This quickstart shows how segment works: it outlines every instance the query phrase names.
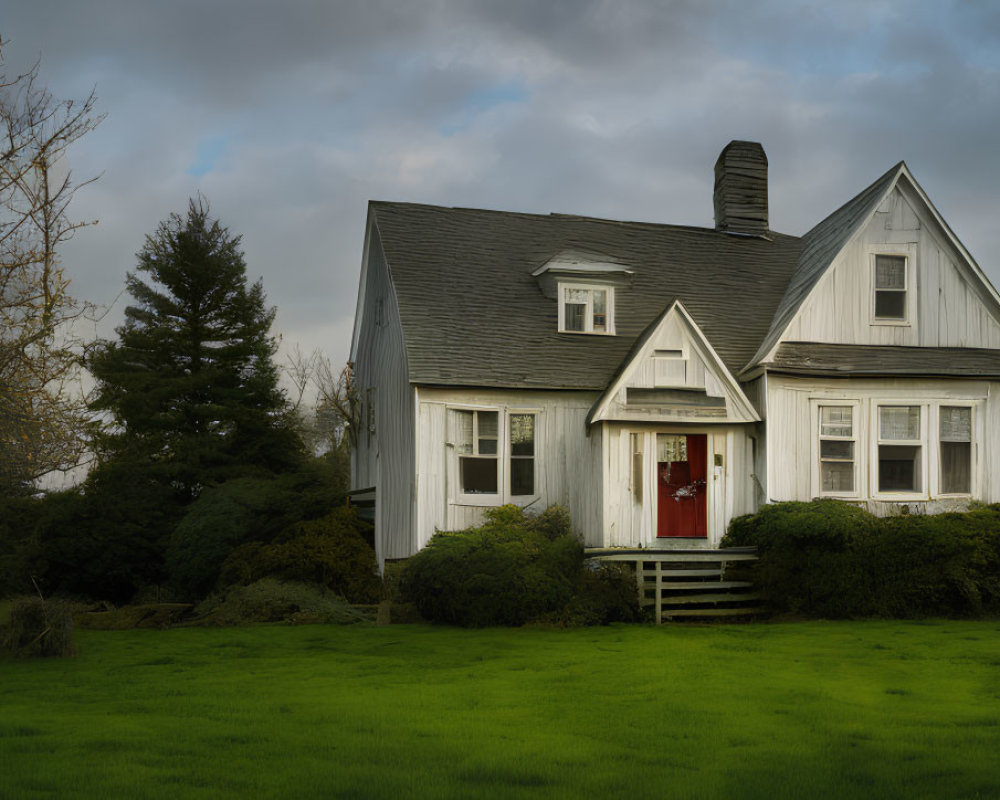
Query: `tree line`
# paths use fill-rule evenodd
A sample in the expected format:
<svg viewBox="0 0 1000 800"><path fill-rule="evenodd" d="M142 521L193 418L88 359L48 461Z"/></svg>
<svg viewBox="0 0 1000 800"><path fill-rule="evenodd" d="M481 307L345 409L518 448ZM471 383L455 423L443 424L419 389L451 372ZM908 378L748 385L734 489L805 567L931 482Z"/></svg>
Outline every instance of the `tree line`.
<svg viewBox="0 0 1000 800"><path fill-rule="evenodd" d="M56 100L39 82L37 65L24 75L0 75L0 549L0 595L35 589L120 602L145 596L197 599L216 587L228 557L249 543L264 547L294 539L303 521L325 519L343 505L348 483L350 392L347 372L336 378L326 362L313 369L300 356L292 371L300 396L306 380L321 377L320 402L315 414L307 415L282 390L272 327L276 309L268 306L262 282L249 283L241 239L215 218L205 197L191 198L184 212L171 214L146 238L124 283L130 299L114 339L88 341L73 339L73 322L95 310L72 299L60 257L61 245L86 222L71 221L70 202L79 186L68 173L54 171L67 149L101 122L93 93L81 103ZM39 492L39 479L80 463L85 453L90 462L85 480L70 490ZM369 533L361 520L340 516L326 528L360 539ZM79 379L86 370L95 388L83 397Z"/></svg>

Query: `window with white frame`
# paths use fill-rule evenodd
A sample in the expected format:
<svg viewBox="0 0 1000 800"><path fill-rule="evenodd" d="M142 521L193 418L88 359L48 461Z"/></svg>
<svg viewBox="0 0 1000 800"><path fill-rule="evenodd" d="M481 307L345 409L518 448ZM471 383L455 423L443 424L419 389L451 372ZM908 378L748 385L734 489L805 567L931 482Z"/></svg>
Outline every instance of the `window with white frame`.
<svg viewBox="0 0 1000 800"><path fill-rule="evenodd" d="M898 323L907 321L907 257L900 255L874 254L874 265L873 317L876 322Z"/></svg>
<svg viewBox="0 0 1000 800"><path fill-rule="evenodd" d="M536 413L530 412L477 409L473 410L453 409L456 420L454 445L457 455L457 476L460 495L467 498L498 503L534 495L536 483Z"/></svg>
<svg viewBox="0 0 1000 800"><path fill-rule="evenodd" d="M559 331L564 332L607 334L614 334L614 288L607 286L589 286L581 284L568 284L560 283L559 288Z"/></svg>
<svg viewBox="0 0 1000 800"><path fill-rule="evenodd" d="M819 410L819 452L820 492L824 495L852 495L856 493L856 474L857 430L854 419L855 407L848 405L820 405Z"/></svg>
<svg viewBox="0 0 1000 800"><path fill-rule="evenodd" d="M509 493L513 498L534 495L535 477L534 473L535 459L535 414L510 413L509 418L510 466Z"/></svg>
<svg viewBox="0 0 1000 800"><path fill-rule="evenodd" d="M939 409L939 485L938 489L941 494L971 494L972 472L972 408L967 406L948 406L942 405Z"/></svg>
<svg viewBox="0 0 1000 800"><path fill-rule="evenodd" d="M877 412L877 487L878 493L918 493L924 491L923 465L923 446L922 407L918 405L879 405Z"/></svg>

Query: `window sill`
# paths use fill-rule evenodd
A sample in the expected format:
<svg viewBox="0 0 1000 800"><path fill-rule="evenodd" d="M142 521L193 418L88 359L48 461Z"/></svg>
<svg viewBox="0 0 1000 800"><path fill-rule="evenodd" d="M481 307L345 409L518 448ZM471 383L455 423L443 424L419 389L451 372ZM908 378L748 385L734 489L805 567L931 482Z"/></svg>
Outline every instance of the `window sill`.
<svg viewBox="0 0 1000 800"><path fill-rule="evenodd" d="M469 495L464 494L451 499L450 504L456 506L479 507L497 507L508 504L515 505L523 508L531 505L541 499L540 494L520 496L511 496L503 497L498 494Z"/></svg>
<svg viewBox="0 0 1000 800"><path fill-rule="evenodd" d="M614 332L604 331L606 332L594 331L581 331L559 330L558 333L579 336L607 336L611 337L616 336Z"/></svg>
<svg viewBox="0 0 1000 800"><path fill-rule="evenodd" d="M913 325L907 320L879 319L872 319L869 324L873 326L896 327L910 327Z"/></svg>

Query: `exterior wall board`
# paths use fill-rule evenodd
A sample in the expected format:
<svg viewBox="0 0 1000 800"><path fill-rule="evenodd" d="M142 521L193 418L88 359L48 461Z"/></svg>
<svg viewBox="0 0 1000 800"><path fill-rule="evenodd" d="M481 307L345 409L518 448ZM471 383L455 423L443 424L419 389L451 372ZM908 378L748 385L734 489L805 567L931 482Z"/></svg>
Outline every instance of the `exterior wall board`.
<svg viewBox="0 0 1000 800"><path fill-rule="evenodd" d="M372 230L368 250L366 298L356 357L354 380L362 401L360 429L352 463L352 483L355 488L376 487L375 537L381 560L405 557L413 552L412 526L411 522L414 493L414 436L413 391L408 381L405 348L397 303L388 268L376 230Z"/></svg>
<svg viewBox="0 0 1000 800"><path fill-rule="evenodd" d="M919 202L909 193L897 188L874 215L867 227L843 249L803 305L799 313L781 337L782 341L806 341L827 343L908 346L1000 348L1000 311L958 253L944 243L946 239L928 214L918 214ZM905 254L910 261L907 291L915 294L907 324L872 323L872 255L879 252Z"/></svg>
<svg viewBox="0 0 1000 800"><path fill-rule="evenodd" d="M771 424L766 427L769 458L768 502L808 500L818 495L818 463L816 457L818 428L814 410L817 402L857 402L857 455L855 465L858 491L855 499L879 514L897 513L904 504L912 511L932 512L967 506L972 499L993 503L1000 494L996 448L988 446L1000 430L1000 410L996 382L971 380L923 379L826 379L785 376L770 374L767 383L767 402ZM922 446L926 449L927 474L923 476L924 490L910 501L900 498L885 501L874 492L872 466L877 455L874 447L875 405L880 404L925 404L929 414L940 404L970 405L973 409L973 491L965 498L933 494L931 490L938 467L938 443L928 435Z"/></svg>

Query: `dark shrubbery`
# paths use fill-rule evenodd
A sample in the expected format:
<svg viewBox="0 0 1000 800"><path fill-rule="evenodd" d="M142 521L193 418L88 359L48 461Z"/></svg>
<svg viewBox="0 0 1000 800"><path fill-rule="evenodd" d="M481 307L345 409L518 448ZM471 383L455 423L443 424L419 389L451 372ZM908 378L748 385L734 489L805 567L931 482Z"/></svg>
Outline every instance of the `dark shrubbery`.
<svg viewBox="0 0 1000 800"><path fill-rule="evenodd" d="M4 649L18 657L65 657L75 654L73 642L73 606L67 602L60 600L45 600L31 596L14 598L10 610L9 624L3 644Z"/></svg>
<svg viewBox="0 0 1000 800"><path fill-rule="evenodd" d="M233 586L223 594L211 596L198 607L197 612L201 617L200 624L227 626L267 622L351 624L371 620L372 615L351 606L341 598L320 586L296 582L284 582L269 577L246 586Z"/></svg>
<svg viewBox="0 0 1000 800"><path fill-rule="evenodd" d="M585 575L583 568L583 547L572 533L567 510L555 506L534 517L514 505L487 510L485 525L467 530L436 534L426 548L405 562L400 579L401 596L414 603L424 619L469 627L500 625L519 625L535 620L605 622L620 612L608 610L612 606L617 609L615 581L601 582L601 577ZM574 598L599 584L601 590L588 600L580 599L574 610Z"/></svg>
<svg viewBox="0 0 1000 800"><path fill-rule="evenodd" d="M310 582L323 586L353 603L373 603L379 600L381 585L377 572L375 552L365 539L366 524L350 508L339 508L319 519L293 524L272 543L252 542L238 547L224 560L219 581L220 585L249 584L267 576L289 581Z"/></svg>
<svg viewBox="0 0 1000 800"><path fill-rule="evenodd" d="M878 518L859 508L834 499L766 505L758 513L733 520L722 546L756 545L760 556L753 573L766 604L774 610L827 618L878 617L917 617L931 615L970 615L1000 612L1000 507L992 506L964 513Z"/></svg>

